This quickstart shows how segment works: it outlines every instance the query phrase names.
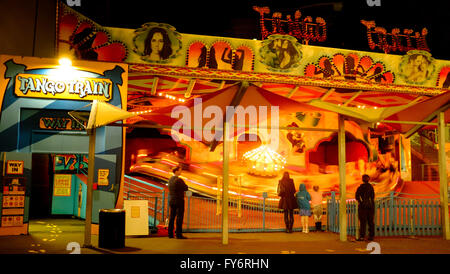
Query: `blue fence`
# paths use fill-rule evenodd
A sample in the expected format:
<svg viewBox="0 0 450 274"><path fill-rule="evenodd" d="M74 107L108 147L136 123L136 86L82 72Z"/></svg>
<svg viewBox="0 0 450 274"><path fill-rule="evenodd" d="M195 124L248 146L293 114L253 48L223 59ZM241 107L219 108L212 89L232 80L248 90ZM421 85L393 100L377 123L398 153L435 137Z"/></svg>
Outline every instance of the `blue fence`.
<svg viewBox="0 0 450 274"><path fill-rule="evenodd" d="M407 194L391 192L389 196L375 201L375 236L432 236L441 235L440 203L438 197L430 199L412 199L406 198ZM346 201L347 231L347 235L357 236L359 232L358 207L356 201ZM336 197L335 193L332 193L331 198L327 201L328 215L328 231L339 233L339 201Z"/></svg>
<svg viewBox="0 0 450 274"><path fill-rule="evenodd" d="M441 235L441 225L439 197L428 199L408 199L406 194L392 192L375 201L375 236L428 236ZM230 232L262 232L281 231L285 230L283 211L277 208L277 201L272 200L262 197L258 199L229 199L229 216L228 223ZM183 230L187 232L221 232L222 222L222 206L221 201L213 198L190 196L185 199L185 213ZM149 225L154 226L165 222L168 217L168 202L167 191L162 187L151 183L147 181L125 176L125 186L124 195L125 199L145 199L149 201ZM323 228L331 232L339 233L339 200L336 193L330 192L324 201L322 222ZM354 236L358 234L359 227L357 202L349 199L346 203L347 229L347 235ZM294 231L301 231L300 218L298 210L294 210ZM311 231L315 230L312 216L309 221Z"/></svg>
<svg viewBox="0 0 450 274"><path fill-rule="evenodd" d="M168 216L167 198L167 194L164 188L160 186L144 180L125 175L124 190L124 200L147 200L148 202L149 226L154 227L161 223L164 223L164 221Z"/></svg>

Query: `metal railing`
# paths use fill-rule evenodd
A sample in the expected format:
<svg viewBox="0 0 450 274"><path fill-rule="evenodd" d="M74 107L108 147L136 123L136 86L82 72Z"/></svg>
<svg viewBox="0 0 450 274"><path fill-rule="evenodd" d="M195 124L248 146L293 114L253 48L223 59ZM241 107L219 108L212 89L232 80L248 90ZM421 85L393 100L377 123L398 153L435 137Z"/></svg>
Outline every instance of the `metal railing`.
<svg viewBox="0 0 450 274"><path fill-rule="evenodd" d="M441 234L441 229L439 195L435 198L413 199L397 196L401 194L405 197L409 194L389 192L376 195L384 197L376 199L375 206L375 236L432 236ZM229 204L228 223L230 232L269 232L285 230L283 210L277 208L278 202L262 197L258 199L241 199L229 198ZM183 227L184 232L221 232L222 226L222 205L220 200L204 197L190 196L185 198L185 213ZM124 195L125 199L147 199L149 203L149 216L153 220L149 225L154 226L164 222L168 216L168 204L167 191L161 187L129 176L126 179ZM332 232L339 233L339 205L338 192L324 193L323 213L322 222L323 227ZM358 235L359 231L358 210L357 202L353 200L346 200L347 235ZM301 231L300 218L298 210L294 210L294 231ZM309 217L310 231L314 231L314 219ZM156 191L141 190L138 188L148 186ZM419 193L414 195L420 197Z"/></svg>
<svg viewBox="0 0 450 274"><path fill-rule="evenodd" d="M421 180L424 181L439 181L439 163L430 163L426 164L421 164Z"/></svg>
<svg viewBox="0 0 450 274"><path fill-rule="evenodd" d="M400 193L391 192L388 197L375 200L375 236L432 236L441 234L440 208L439 195L435 198L417 199L411 199L395 195ZM346 201L347 227L347 234L355 236L359 234L358 207L357 202L353 200ZM340 202L332 192L332 197L327 201L328 213L328 230L334 232L340 232L339 225L339 206Z"/></svg>
<svg viewBox="0 0 450 274"><path fill-rule="evenodd" d="M126 175L125 174L124 181L124 199L129 200L148 200L149 226L154 227L161 223L163 223L168 216L168 210L167 201L168 199L167 194L164 188L158 185Z"/></svg>

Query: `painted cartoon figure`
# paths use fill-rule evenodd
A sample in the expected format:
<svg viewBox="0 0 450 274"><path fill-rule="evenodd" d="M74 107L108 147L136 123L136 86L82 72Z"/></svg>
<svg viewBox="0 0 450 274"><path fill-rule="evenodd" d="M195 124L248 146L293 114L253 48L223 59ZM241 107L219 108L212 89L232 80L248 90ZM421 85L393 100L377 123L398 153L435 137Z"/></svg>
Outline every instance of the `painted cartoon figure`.
<svg viewBox="0 0 450 274"><path fill-rule="evenodd" d="M302 153L305 151L306 145L304 138L305 138L304 134L305 133L294 130L291 131L290 130L286 136L289 141L291 144L294 151L295 152ZM293 123L288 126L290 127L297 127L299 126L295 123Z"/></svg>
<svg viewBox="0 0 450 274"><path fill-rule="evenodd" d="M322 73L324 78L327 78L332 76L336 74L336 73L333 68L333 66L330 61L329 59L325 59L323 64L324 66L323 68L319 68L315 67L314 75L320 74Z"/></svg>
<svg viewBox="0 0 450 274"><path fill-rule="evenodd" d="M417 84L422 84L426 81L429 80L435 69L434 60L431 56L431 54L425 51L418 51L414 50L408 52L407 55L403 56L402 60L399 66L400 74L407 82Z"/></svg>
<svg viewBox="0 0 450 274"><path fill-rule="evenodd" d="M450 73L448 73L446 78L443 84L442 88L448 89L450 86Z"/></svg>
<svg viewBox="0 0 450 274"><path fill-rule="evenodd" d="M71 37L72 39L73 44L71 44L71 49L73 48L75 51L76 57L80 59L89 60L98 60L98 53L94 51L93 47L92 46L97 34L95 30L92 28L87 28L82 31L76 34Z"/></svg>
<svg viewBox="0 0 450 274"><path fill-rule="evenodd" d="M301 56L301 52L298 47L296 41L292 40L293 38L289 36L284 36L278 35L274 37L270 36L268 40L263 42L263 45L260 50L261 62L270 68L274 69L283 70L291 69L298 66Z"/></svg>
<svg viewBox="0 0 450 274"><path fill-rule="evenodd" d="M413 82L422 82L426 80L429 76L428 71L428 67L430 63L425 57L425 56L419 54L415 54L410 57L407 67L405 71L405 75L407 79Z"/></svg>
<svg viewBox="0 0 450 274"><path fill-rule="evenodd" d="M297 58L298 54L295 48L289 40L281 39L275 39L270 43L268 47L272 54L272 58L271 62L273 67L278 68L285 69L290 68Z"/></svg>

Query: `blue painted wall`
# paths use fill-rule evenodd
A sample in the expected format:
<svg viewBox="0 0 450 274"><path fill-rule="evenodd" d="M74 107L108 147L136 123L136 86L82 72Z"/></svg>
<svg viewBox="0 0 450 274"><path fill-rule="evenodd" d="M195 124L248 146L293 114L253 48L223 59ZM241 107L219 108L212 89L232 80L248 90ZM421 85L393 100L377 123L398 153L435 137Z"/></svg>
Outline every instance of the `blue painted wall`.
<svg viewBox="0 0 450 274"><path fill-rule="evenodd" d="M0 90L0 93L4 93L0 111L0 152L19 152L31 158L31 153L88 153L88 137L85 132L59 131L47 131L39 128L39 121L40 117L52 115L62 115L66 117L68 111L77 110L90 111L89 101L65 100L58 100L17 97L14 93L16 74L30 74L47 75L55 69L29 69L23 64L16 64L12 58L1 64L6 69L5 74L0 76L5 78L7 85L5 90ZM96 141L96 152L95 175L99 168L110 168L110 184L94 192L94 200L93 223L98 222L98 208L114 208L118 196L122 169L122 156L123 135L122 128L116 127L103 127L98 130ZM112 83L112 99L109 103L120 108L125 103L121 101L119 86L123 84L123 78L124 69L117 65L112 70L108 70L100 74L86 71L82 71L83 77L110 79ZM55 197L52 209L57 214L74 214L74 208L78 209L78 202L73 200ZM28 177L27 184L27 197L29 201L31 180L31 159L27 170ZM78 193L77 184L78 178L73 178L73 193ZM29 202L27 202L25 212L29 211ZM81 217L85 216L85 203L84 211ZM112 153L114 157L107 155Z"/></svg>

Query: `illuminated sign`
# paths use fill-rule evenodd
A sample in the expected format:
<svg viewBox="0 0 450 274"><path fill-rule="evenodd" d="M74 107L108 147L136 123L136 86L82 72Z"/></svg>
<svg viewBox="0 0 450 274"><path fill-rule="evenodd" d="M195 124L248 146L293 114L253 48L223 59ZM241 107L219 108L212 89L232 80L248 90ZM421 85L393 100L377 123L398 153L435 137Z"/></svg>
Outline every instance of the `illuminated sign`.
<svg viewBox="0 0 450 274"><path fill-rule="evenodd" d="M54 181L53 196L71 196L71 181L72 175L60 174L55 174L54 177Z"/></svg>
<svg viewBox="0 0 450 274"><path fill-rule="evenodd" d="M101 186L105 186L109 185L108 174L109 176L109 169L99 169L98 172L98 185Z"/></svg>
<svg viewBox="0 0 450 274"><path fill-rule="evenodd" d="M41 117L39 121L39 128L41 129L56 130L84 130L85 128L78 122L73 119L67 118L45 117ZM84 126L88 126L86 122L84 122Z"/></svg>
<svg viewBox="0 0 450 274"><path fill-rule="evenodd" d="M22 175L23 174L24 162L25 161L9 160L7 162L7 168L6 172L7 174L11 174Z"/></svg>
<svg viewBox="0 0 450 274"><path fill-rule="evenodd" d="M94 100L109 101L112 99L112 83L110 79L105 79L81 77L75 80L57 80L45 75L23 74L18 74L16 77L15 94L20 97L56 99L81 100L86 100L90 101Z"/></svg>

